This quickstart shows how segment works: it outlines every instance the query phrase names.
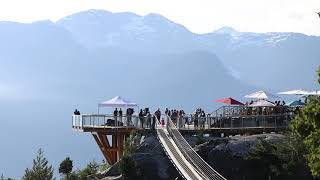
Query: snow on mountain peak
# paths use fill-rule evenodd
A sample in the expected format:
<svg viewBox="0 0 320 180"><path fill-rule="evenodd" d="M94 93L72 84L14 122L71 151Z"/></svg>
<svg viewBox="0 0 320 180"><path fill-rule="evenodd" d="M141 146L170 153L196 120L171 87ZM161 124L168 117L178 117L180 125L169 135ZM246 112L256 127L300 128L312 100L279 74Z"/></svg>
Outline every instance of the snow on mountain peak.
<svg viewBox="0 0 320 180"><path fill-rule="evenodd" d="M223 27L215 31L213 32L215 33L220 34L224 34L237 35L241 33L237 31L231 27L224 26L226 27Z"/></svg>
<svg viewBox="0 0 320 180"><path fill-rule="evenodd" d="M266 33L267 38L265 40L266 43L275 45L276 44L280 42L285 40L293 34L289 33Z"/></svg>

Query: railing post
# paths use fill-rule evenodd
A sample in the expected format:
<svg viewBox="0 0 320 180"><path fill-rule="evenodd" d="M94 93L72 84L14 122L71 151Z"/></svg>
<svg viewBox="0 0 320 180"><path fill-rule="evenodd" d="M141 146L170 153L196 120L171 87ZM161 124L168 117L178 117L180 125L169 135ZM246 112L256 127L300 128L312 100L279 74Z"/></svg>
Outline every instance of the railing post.
<svg viewBox="0 0 320 180"><path fill-rule="evenodd" d="M72 128L74 128L74 116L72 116Z"/></svg>
<svg viewBox="0 0 320 180"><path fill-rule="evenodd" d="M81 114L80 116L81 128L82 130L83 128L83 119Z"/></svg>
<svg viewBox="0 0 320 180"><path fill-rule="evenodd" d="M276 130L276 125L277 115L275 115L275 123L274 121L275 125L274 123L275 127L274 125L275 132Z"/></svg>
<svg viewBox="0 0 320 180"><path fill-rule="evenodd" d="M243 117L240 117L242 121L242 132L243 134L244 128Z"/></svg>
<svg viewBox="0 0 320 180"><path fill-rule="evenodd" d="M230 121L231 129L233 129L233 119L234 118L230 117L230 118L231 123Z"/></svg>

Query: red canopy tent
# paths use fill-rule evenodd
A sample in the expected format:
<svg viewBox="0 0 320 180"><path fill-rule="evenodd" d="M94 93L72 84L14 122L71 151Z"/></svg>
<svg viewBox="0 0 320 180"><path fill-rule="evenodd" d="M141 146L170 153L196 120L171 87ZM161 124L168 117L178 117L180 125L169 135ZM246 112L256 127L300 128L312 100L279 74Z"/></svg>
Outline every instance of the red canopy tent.
<svg viewBox="0 0 320 180"><path fill-rule="evenodd" d="M244 105L244 104L230 97L229 98L225 98L216 100L215 102L218 102L230 105Z"/></svg>

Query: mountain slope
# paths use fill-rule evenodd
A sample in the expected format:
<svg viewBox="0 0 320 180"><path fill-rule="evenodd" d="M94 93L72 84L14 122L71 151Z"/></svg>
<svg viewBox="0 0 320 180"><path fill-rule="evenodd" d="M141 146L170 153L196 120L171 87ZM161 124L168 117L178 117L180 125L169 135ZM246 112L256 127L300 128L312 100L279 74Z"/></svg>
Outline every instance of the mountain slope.
<svg viewBox="0 0 320 180"><path fill-rule="evenodd" d="M320 48L320 37L310 36L297 33L268 33L264 34L252 33L243 33L232 31L232 33L213 33L204 35L203 39L211 39L211 41L204 42L208 49L214 50L214 51L223 61L225 65L236 71L237 76L243 80L264 88L270 88L278 90L300 88L317 88L315 71L320 64L320 51L317 50Z"/></svg>
<svg viewBox="0 0 320 180"><path fill-rule="evenodd" d="M0 168L6 175L20 177L24 169L29 166L37 148L43 147L50 161L57 167L60 160L70 155L78 167L95 158L100 160L101 156L90 136L75 134L70 128L70 115L76 107L82 112L95 113L97 103L117 95L122 95L138 102L141 107L149 106L152 110L158 107L183 108L189 113L197 107L204 107L208 112L214 109L220 104L212 103L214 99L231 96L238 98L254 90L256 85L270 89L313 88L314 70L319 63L320 55L318 50L320 46L319 38L295 33L242 33L230 28L225 28L215 32L201 35L192 33L184 27L156 14L141 16L130 13L113 13L96 10L91 10L66 17L56 23L44 21L27 24L8 22L0 22L0 103L1 122L4 129L0 133L0 141L5 143L7 147L0 150L0 159L4 162L22 162L9 164L0 163ZM25 151L21 152L21 145ZM13 134L13 129L18 131Z"/></svg>
<svg viewBox="0 0 320 180"><path fill-rule="evenodd" d="M90 136L77 134L71 130L70 117L75 107L79 108L82 113L96 113L97 103L117 95L122 95L138 102L141 108L149 107L153 110L159 107L184 108L188 113L200 106L212 111L217 106L212 100L232 94L239 97L243 93L249 91L250 87L233 78L223 64L213 53L202 51L196 51L169 53L152 53L129 52L115 47L88 49L76 40L74 35L60 25L47 21L28 24L5 22L0 23L0 93L0 109L2 129L0 133L0 141L4 143L6 148L0 149L0 168L7 176L20 178L25 168L30 166L35 153L38 148L43 148L50 162L57 168L62 159L69 156L73 159L76 167L82 166L92 159L100 160L102 156ZM237 88L241 89L233 93Z"/></svg>
<svg viewBox="0 0 320 180"><path fill-rule="evenodd" d="M133 52L169 52L173 53L186 51L190 50L194 50L194 43L197 43L193 34L184 27L169 20L160 15L154 14L149 14L145 16L139 16L132 13L112 13L101 10L89 10L89 11L77 13L69 16L58 21L57 24L69 30L81 44L90 49L99 48L115 47L118 48Z"/></svg>
<svg viewBox="0 0 320 180"><path fill-rule="evenodd" d="M229 27L225 27L211 33L205 34L195 34L189 31L184 27L169 20L159 15L151 14L144 16L140 16L130 13L112 13L101 10L91 10L68 16L58 21L57 24L67 29L74 35L76 40L91 50L97 49L114 48L121 49L135 53L172 53L194 51L209 51L216 54L236 77L248 83L264 88L280 90L281 89L300 88L313 89L317 87L314 84L316 78L313 73L319 64L320 55L318 49L320 49L320 37L314 36L309 36L297 33L261 33L239 32ZM303 76L294 76L297 72ZM281 72L281 76L277 75Z"/></svg>

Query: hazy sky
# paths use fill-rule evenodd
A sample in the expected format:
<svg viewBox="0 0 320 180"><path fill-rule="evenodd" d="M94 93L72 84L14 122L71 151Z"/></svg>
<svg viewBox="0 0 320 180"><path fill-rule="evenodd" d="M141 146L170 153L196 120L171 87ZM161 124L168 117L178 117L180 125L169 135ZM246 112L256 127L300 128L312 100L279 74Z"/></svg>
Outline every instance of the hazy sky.
<svg viewBox="0 0 320 180"><path fill-rule="evenodd" d="M113 12L117 12L130 11L140 15L144 15L150 13L158 13L178 23L182 24L192 31L198 33L210 32L224 26L231 26L240 31L266 32L275 31L280 31L301 32L307 34L311 34L320 35L320 19L315 12L320 10L320 0L0 0L0 20L24 22L30 22L39 20L48 19L55 21L67 15L77 12L89 9L104 9Z"/></svg>

